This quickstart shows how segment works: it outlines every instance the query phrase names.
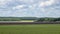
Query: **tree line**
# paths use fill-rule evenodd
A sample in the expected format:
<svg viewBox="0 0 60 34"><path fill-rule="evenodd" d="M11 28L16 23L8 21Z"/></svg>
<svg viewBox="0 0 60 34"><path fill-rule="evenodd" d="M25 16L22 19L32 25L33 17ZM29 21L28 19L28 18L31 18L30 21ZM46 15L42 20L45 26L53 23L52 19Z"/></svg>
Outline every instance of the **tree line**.
<svg viewBox="0 0 60 34"><path fill-rule="evenodd" d="M34 20L38 22L41 21L60 21L60 18L42 18L30 17L0 17L0 21L16 21L27 20Z"/></svg>
<svg viewBox="0 0 60 34"><path fill-rule="evenodd" d="M0 17L0 21L16 21L27 20L34 20L38 18L35 17Z"/></svg>
<svg viewBox="0 0 60 34"><path fill-rule="evenodd" d="M60 18L38 18L40 19L36 20L37 22L42 21L60 21Z"/></svg>

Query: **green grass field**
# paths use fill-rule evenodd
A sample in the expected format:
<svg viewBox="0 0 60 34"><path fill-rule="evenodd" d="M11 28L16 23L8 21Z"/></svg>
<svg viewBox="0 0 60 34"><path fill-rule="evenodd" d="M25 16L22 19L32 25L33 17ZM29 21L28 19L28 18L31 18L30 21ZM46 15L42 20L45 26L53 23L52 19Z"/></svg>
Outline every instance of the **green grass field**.
<svg viewBox="0 0 60 34"><path fill-rule="evenodd" d="M60 24L34 24L32 25L0 25L0 34L60 34Z"/></svg>

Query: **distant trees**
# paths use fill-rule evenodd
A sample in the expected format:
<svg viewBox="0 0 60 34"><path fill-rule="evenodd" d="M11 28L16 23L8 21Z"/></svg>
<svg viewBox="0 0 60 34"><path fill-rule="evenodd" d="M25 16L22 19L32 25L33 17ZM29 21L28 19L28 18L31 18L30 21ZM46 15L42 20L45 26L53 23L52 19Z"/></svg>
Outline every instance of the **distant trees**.
<svg viewBox="0 0 60 34"><path fill-rule="evenodd" d="M0 21L16 21L27 20L33 20L37 22L42 21L60 21L60 18L42 18L30 17L0 17Z"/></svg>
<svg viewBox="0 0 60 34"><path fill-rule="evenodd" d="M60 21L60 18L40 18L35 22L44 21Z"/></svg>
<svg viewBox="0 0 60 34"><path fill-rule="evenodd" d="M22 19L16 18L0 18L0 21L20 21Z"/></svg>
<svg viewBox="0 0 60 34"><path fill-rule="evenodd" d="M27 20L36 20L38 18L34 17L0 17L0 21L16 21Z"/></svg>

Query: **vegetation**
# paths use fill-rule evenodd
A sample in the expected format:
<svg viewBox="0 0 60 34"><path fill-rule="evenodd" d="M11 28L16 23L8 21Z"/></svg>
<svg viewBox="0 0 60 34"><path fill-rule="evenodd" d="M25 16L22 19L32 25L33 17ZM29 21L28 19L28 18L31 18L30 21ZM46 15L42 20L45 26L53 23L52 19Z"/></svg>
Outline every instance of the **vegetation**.
<svg viewBox="0 0 60 34"><path fill-rule="evenodd" d="M0 25L0 34L60 34L60 24L42 24L38 25L36 24L34 25Z"/></svg>
<svg viewBox="0 0 60 34"><path fill-rule="evenodd" d="M34 20L38 22L43 21L60 21L60 18L49 18L45 17L47 18L42 18L30 17L0 17L0 21L16 21L27 20L33 21Z"/></svg>
<svg viewBox="0 0 60 34"><path fill-rule="evenodd" d="M27 20L36 20L38 18L34 17L0 17L0 21L16 21Z"/></svg>
<svg viewBox="0 0 60 34"><path fill-rule="evenodd" d="M42 21L60 21L60 18L39 18L37 21L37 22Z"/></svg>

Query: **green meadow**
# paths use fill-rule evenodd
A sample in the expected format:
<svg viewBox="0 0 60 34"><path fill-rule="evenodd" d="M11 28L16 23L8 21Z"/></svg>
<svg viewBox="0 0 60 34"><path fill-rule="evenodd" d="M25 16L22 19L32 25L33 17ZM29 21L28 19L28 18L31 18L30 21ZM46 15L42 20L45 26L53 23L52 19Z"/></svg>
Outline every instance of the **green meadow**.
<svg viewBox="0 0 60 34"><path fill-rule="evenodd" d="M0 25L0 34L60 34L60 24L30 24L28 25Z"/></svg>

